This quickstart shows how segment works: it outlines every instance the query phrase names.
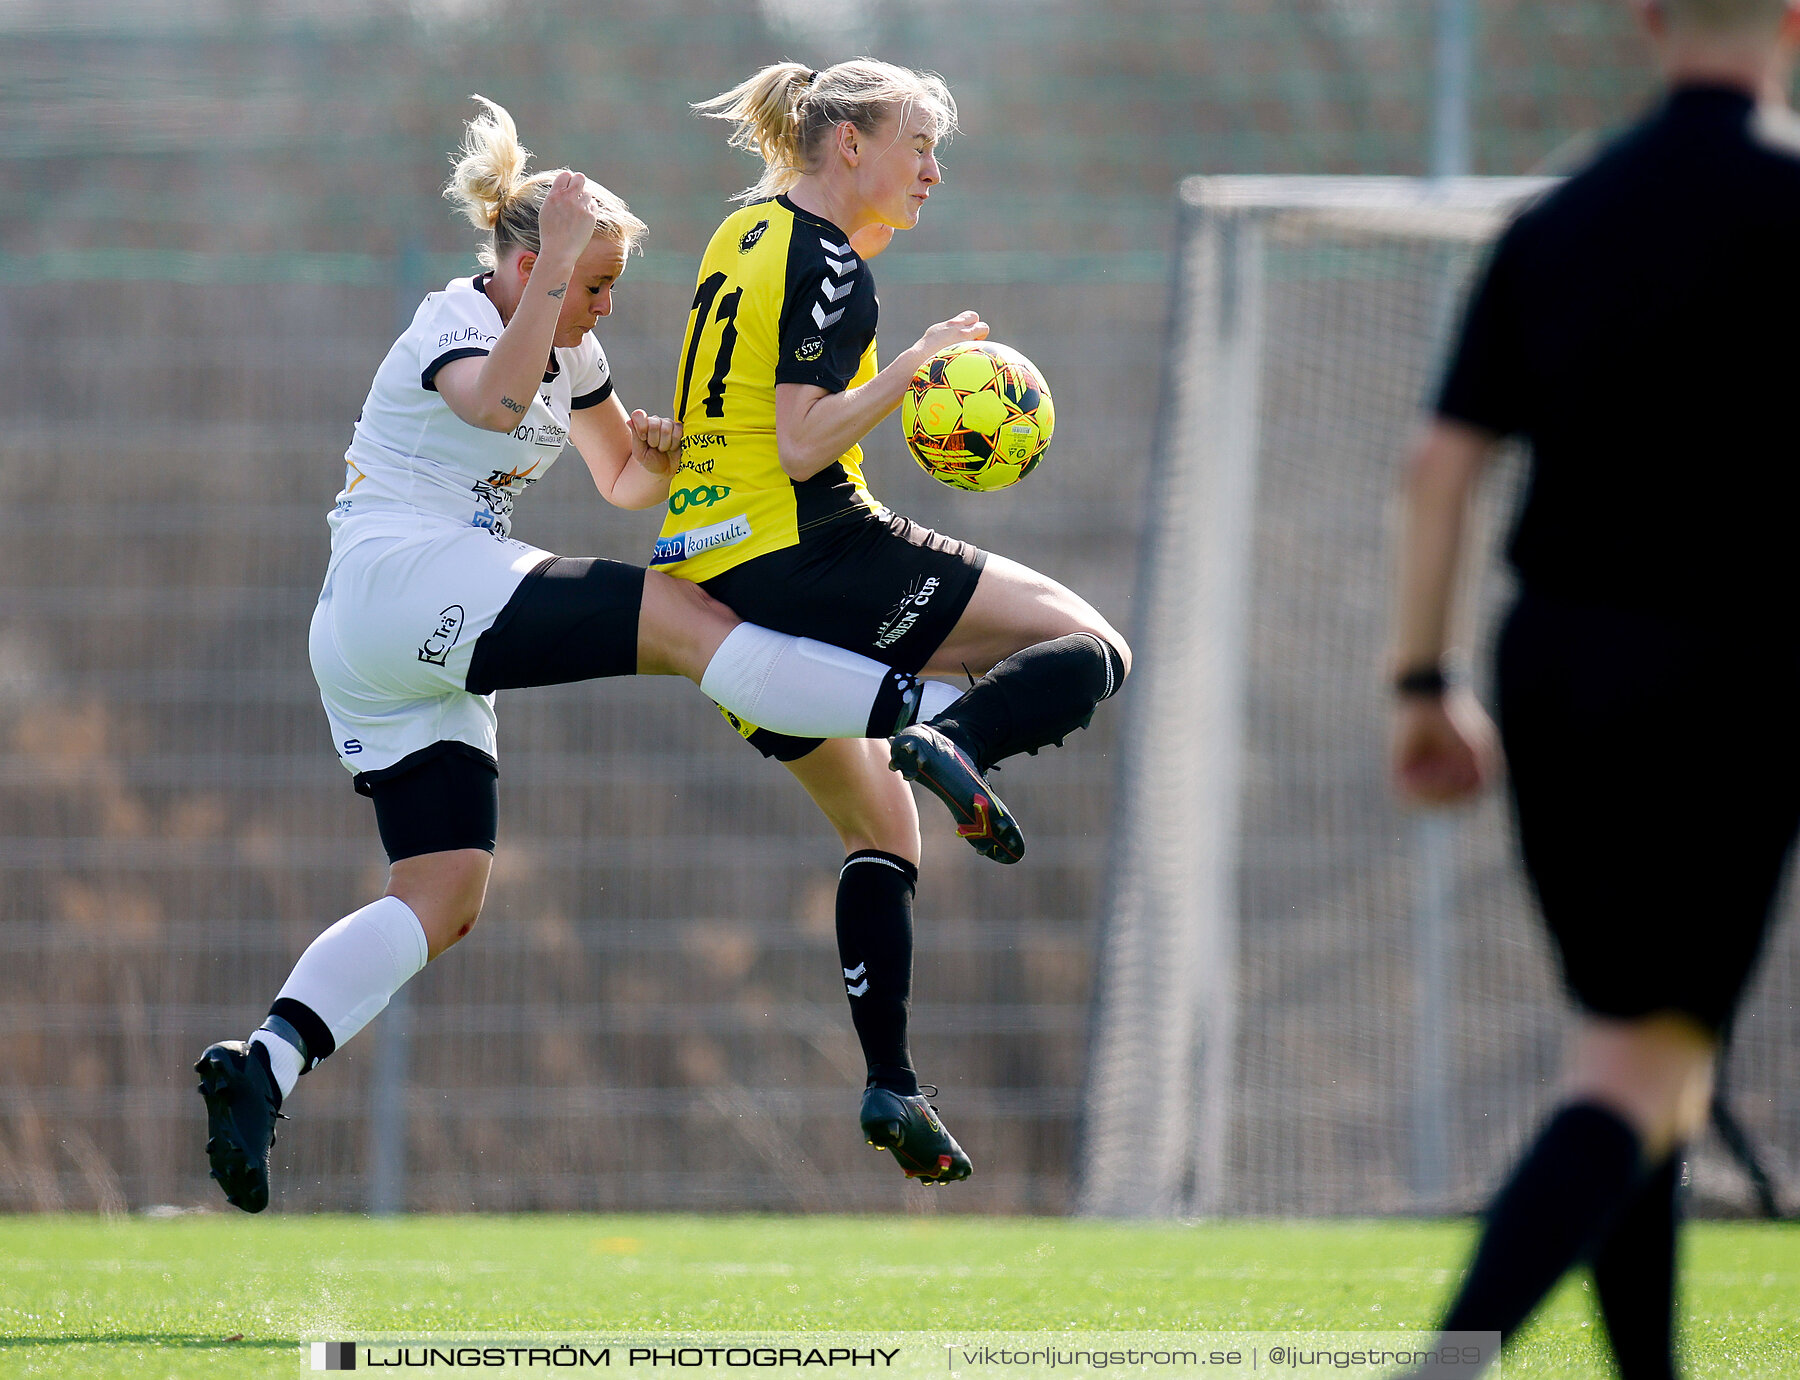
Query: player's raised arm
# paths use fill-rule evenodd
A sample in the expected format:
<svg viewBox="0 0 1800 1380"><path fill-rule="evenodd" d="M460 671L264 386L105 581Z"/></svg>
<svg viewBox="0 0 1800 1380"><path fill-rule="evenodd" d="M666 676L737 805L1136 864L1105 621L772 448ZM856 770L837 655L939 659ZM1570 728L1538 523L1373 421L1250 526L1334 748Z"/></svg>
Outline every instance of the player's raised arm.
<svg viewBox="0 0 1800 1380"><path fill-rule="evenodd" d="M540 250L523 252L515 262L516 284L499 275L495 278L507 324L486 357L453 362L438 373L436 386L453 412L464 422L490 431L511 432L525 415L556 337L577 265L600 223L601 210L579 173L561 172L539 212Z"/></svg>

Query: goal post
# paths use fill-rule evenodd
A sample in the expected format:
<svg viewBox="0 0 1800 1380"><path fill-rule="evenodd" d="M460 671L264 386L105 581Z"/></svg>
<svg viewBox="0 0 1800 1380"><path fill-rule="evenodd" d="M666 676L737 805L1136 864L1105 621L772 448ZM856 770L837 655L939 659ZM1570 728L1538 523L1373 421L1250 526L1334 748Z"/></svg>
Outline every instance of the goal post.
<svg viewBox="0 0 1800 1380"><path fill-rule="evenodd" d="M1455 1196L1455 1169L1430 1162L1443 1127L1410 1134L1460 1070L1445 1070L1446 1014L1428 1009L1451 975L1407 975L1409 954L1448 964L1443 916L1471 859L1459 831L1424 829L1428 884L1413 897L1411 845L1382 783L1380 669L1387 602L1385 520L1396 462L1418 415L1466 277L1512 209L1547 185L1545 180L1282 177L1192 177L1180 185L1166 369L1148 483L1134 630L1135 668L1120 757L1115 834L1099 949L1078 1165L1079 1210L1109 1217L1402 1209ZM1407 1045L1438 1042L1421 1065ZM1438 932L1409 943L1414 922Z"/></svg>

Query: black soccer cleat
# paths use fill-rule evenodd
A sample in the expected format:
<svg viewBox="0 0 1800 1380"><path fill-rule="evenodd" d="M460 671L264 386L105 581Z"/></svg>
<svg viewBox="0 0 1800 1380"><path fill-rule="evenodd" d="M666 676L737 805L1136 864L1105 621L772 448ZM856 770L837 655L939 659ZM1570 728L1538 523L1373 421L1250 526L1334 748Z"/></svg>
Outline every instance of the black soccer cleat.
<svg viewBox="0 0 1800 1380"><path fill-rule="evenodd" d="M924 723L904 729L891 740L890 767L908 780L918 782L946 804L956 821L958 834L985 857L1007 865L1020 861L1026 848L1021 830L1005 805L987 783L969 756L944 733Z"/></svg>
<svg viewBox="0 0 1800 1380"><path fill-rule="evenodd" d="M907 1176L932 1187L971 1177L972 1162L943 1124L925 1092L936 1096L936 1087L908 1097L874 1085L864 1091L860 1117L862 1129L868 1144L891 1152Z"/></svg>
<svg viewBox="0 0 1800 1380"><path fill-rule="evenodd" d="M211 1168L209 1176L218 1181L229 1203L249 1213L261 1212L269 1202L269 1152L274 1143L281 1096L267 1062L244 1041L226 1041L209 1046L194 1066L201 1079L198 1089L206 1104L209 1124L206 1148Z"/></svg>

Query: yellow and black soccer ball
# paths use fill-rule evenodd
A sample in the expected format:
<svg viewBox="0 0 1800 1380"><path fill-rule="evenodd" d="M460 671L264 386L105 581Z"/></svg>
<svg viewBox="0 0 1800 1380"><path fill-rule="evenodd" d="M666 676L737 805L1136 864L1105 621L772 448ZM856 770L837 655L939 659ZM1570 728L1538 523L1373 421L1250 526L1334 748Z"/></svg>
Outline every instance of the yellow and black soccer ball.
<svg viewBox="0 0 1800 1380"><path fill-rule="evenodd" d="M1054 423L1054 402L1039 370L1021 352L989 340L952 344L929 358L915 374L902 402L902 424L909 448L920 465L938 481L965 490L986 491L1004 488L1018 481L1038 465L1051 440Z"/></svg>

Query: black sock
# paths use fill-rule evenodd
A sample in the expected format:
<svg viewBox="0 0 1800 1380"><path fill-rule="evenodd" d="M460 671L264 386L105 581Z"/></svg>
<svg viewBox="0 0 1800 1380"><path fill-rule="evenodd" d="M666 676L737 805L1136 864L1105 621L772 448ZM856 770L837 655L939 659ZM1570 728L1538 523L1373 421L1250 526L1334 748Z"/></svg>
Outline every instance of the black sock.
<svg viewBox="0 0 1800 1380"><path fill-rule="evenodd" d="M1124 662L1117 651L1096 634L1078 633L1037 644L1002 660L931 723L967 749L981 771L1010 756L1060 742L1067 733L1087 726L1099 702L1117 691L1124 679Z"/></svg>
<svg viewBox="0 0 1800 1380"><path fill-rule="evenodd" d="M1638 1133L1613 1111L1591 1102L1567 1103L1553 1116L1490 1206L1485 1230L1463 1288L1442 1325L1444 1331L1498 1331L1510 1337L1568 1269L1591 1254L1643 1181L1642 1148Z"/></svg>
<svg viewBox="0 0 1800 1380"><path fill-rule="evenodd" d="M918 873L913 864L890 853L869 849L850 854L840 874L836 914L838 945L853 1021L868 1067L868 1081L904 1095L919 1092L907 1041L913 949L912 901Z"/></svg>
<svg viewBox="0 0 1800 1380"><path fill-rule="evenodd" d="M1594 1256L1593 1269L1600 1306L1623 1380L1672 1380L1676 1373L1674 1355L1674 1314L1679 1188L1684 1152L1678 1147L1658 1170L1652 1173L1620 1214Z"/></svg>

